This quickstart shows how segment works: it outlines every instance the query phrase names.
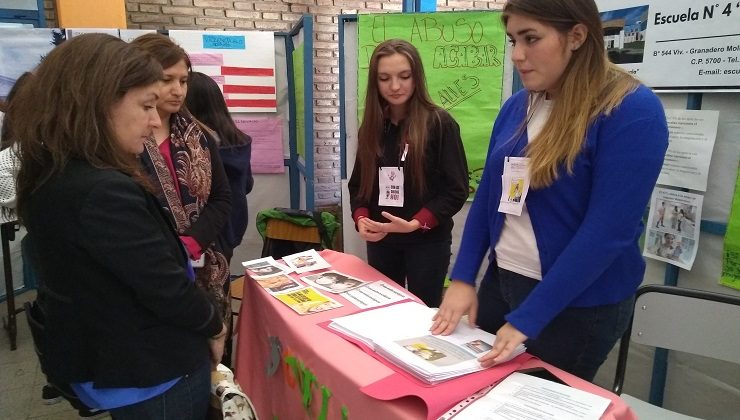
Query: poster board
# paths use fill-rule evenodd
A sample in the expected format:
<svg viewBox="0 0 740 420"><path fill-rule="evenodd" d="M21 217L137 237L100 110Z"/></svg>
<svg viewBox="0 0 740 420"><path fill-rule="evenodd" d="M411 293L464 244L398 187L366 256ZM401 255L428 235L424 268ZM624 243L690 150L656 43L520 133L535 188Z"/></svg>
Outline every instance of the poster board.
<svg viewBox="0 0 740 420"><path fill-rule="evenodd" d="M505 32L500 17L500 12L486 11L463 12L414 13L392 14L370 14L358 16L358 57L357 74L358 120L362 119L370 58L374 49L379 43L388 39L398 38L411 42L418 50L422 59L429 93L435 103L449 112L459 124L468 163L471 196L475 193L485 161L492 124L500 109L503 85L505 40Z"/></svg>

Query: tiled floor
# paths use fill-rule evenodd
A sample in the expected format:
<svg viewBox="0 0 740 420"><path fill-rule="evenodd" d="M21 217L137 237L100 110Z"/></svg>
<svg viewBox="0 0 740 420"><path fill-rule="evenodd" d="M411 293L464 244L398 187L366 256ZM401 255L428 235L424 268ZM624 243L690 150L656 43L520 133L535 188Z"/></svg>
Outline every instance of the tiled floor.
<svg viewBox="0 0 740 420"><path fill-rule="evenodd" d="M43 404L41 397L41 390L45 382L45 376L40 372L39 364L33 349L33 343L24 313L20 313L17 317L18 325L17 349L10 352L10 340L5 330L0 331L0 420L23 420L27 419L42 420L75 420L79 418L77 412L65 401L50 405ZM21 307L23 302L35 299L35 291L28 291L16 297L16 306ZM4 317L7 313L6 302L1 302L0 311Z"/></svg>

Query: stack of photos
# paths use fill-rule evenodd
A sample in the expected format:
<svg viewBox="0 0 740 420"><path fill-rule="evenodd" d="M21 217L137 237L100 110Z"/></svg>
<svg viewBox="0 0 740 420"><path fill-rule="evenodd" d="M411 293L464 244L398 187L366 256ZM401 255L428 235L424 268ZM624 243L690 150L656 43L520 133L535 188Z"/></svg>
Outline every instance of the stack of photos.
<svg viewBox="0 0 740 420"><path fill-rule="evenodd" d="M329 310L342 307L342 304L324 295L309 286L305 288L289 292L274 294L275 297L287 305L296 312L301 315L305 315Z"/></svg>
<svg viewBox="0 0 740 420"><path fill-rule="evenodd" d="M303 286L289 276L284 274L279 274L274 276L257 278L252 278L270 294L279 293L302 288Z"/></svg>
<svg viewBox="0 0 740 420"><path fill-rule="evenodd" d="M297 273L301 273L323 269L331 267L329 263L324 260L317 252L318 251L312 249L306 251L284 256L283 261L292 269Z"/></svg>
<svg viewBox="0 0 740 420"><path fill-rule="evenodd" d="M333 293L341 293L366 285L367 282L336 271L328 271L310 275L300 278L310 285L322 290L323 290Z"/></svg>
<svg viewBox="0 0 740 420"><path fill-rule="evenodd" d="M251 278L258 279L267 277L271 277L282 274L287 274L293 271L292 269L275 261L273 257L262 258L243 262L242 264L247 270Z"/></svg>

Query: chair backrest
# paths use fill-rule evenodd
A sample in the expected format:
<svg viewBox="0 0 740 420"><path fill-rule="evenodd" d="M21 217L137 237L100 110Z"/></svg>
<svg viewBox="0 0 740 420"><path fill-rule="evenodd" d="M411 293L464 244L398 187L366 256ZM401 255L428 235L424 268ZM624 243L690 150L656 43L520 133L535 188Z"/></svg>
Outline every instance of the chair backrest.
<svg viewBox="0 0 740 420"><path fill-rule="evenodd" d="M315 213L311 211L277 208L260 211L257 216L257 229L263 238L263 244L262 257L271 256L277 259L287 255L311 249L334 249L334 237L339 225L334 215L327 212Z"/></svg>
<svg viewBox="0 0 740 420"><path fill-rule="evenodd" d="M617 394L621 393L623 384L630 341L650 346L685 352L740 364L740 308L740 296L729 295L700 290L658 285L645 285L637 291L632 323L621 339L617 368L613 390Z"/></svg>

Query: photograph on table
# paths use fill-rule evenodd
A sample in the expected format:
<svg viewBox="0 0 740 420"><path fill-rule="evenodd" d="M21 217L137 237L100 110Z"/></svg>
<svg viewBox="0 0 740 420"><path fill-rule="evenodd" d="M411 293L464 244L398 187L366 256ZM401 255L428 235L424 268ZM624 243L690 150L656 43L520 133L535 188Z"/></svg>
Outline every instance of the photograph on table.
<svg viewBox="0 0 740 420"><path fill-rule="evenodd" d="M297 273L302 273L331 267L331 265L324 260L318 253L316 250L311 249L309 250L289 255L283 257L284 262Z"/></svg>
<svg viewBox="0 0 740 420"><path fill-rule="evenodd" d="M242 265L247 269L248 273L251 277L256 279L259 278L272 277L281 274L286 274L293 271L291 268L276 262L273 257L262 258L243 262Z"/></svg>
<svg viewBox="0 0 740 420"><path fill-rule="evenodd" d="M367 282L336 271L328 271L301 277L301 279L313 287L333 293L342 293L366 285Z"/></svg>
<svg viewBox="0 0 740 420"><path fill-rule="evenodd" d="M342 307L342 304L322 294L311 287L305 288L289 292L275 294L273 295L300 315L306 315Z"/></svg>
<svg viewBox="0 0 740 420"><path fill-rule="evenodd" d="M252 277L259 285L271 294L285 292L291 290L299 289L305 287L285 274L280 274L273 276L256 278Z"/></svg>

